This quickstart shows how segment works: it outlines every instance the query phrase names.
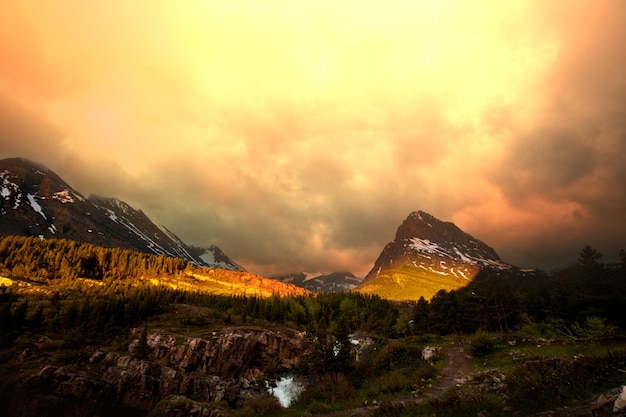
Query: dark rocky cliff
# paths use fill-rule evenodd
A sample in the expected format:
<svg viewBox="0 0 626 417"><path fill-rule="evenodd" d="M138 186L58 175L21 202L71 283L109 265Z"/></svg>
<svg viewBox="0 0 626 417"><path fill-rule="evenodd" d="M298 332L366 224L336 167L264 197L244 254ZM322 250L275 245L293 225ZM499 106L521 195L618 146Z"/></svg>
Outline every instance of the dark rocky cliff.
<svg viewBox="0 0 626 417"><path fill-rule="evenodd" d="M7 406L9 414L28 417L52 415L94 415L143 416L152 410L160 416L179 415L181 407L186 410L185 415L202 416L218 416L227 414L207 402L226 402L233 406L241 406L246 399L265 390L264 382L270 371L274 373L287 372L295 366L303 351L301 334L251 328L239 328L212 333L209 337L186 337L156 332L147 336L147 354L141 357L139 353L140 328L135 330L136 338L130 344L127 351L97 350L80 362L69 364L44 364L36 367L42 360L33 348L22 352L23 368L32 370L31 375L26 375L23 385ZM170 402L175 402L178 406L172 407ZM43 341L33 341L33 346Z"/></svg>

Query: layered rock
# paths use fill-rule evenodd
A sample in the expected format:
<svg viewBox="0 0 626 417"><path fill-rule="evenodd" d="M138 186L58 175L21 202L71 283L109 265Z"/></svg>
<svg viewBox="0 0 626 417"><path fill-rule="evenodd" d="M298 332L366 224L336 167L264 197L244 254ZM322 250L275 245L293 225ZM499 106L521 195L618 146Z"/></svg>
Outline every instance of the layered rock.
<svg viewBox="0 0 626 417"><path fill-rule="evenodd" d="M622 386L622 390L621 391L617 397L614 402L613 412L616 413L621 413L626 412L626 386Z"/></svg>
<svg viewBox="0 0 626 417"><path fill-rule="evenodd" d="M127 415L141 415L153 409L161 402L173 402L180 405L180 399L185 397L185 410L195 410L191 415L206 416L221 415L206 403L224 401L234 406L241 406L247 398L264 389L264 378L267 372L287 372L293 368L303 351L301 334L296 332L292 334L276 331L248 329L214 333L209 337L179 337L169 334L154 333L147 336L148 354L144 357L138 357L140 341L136 338L131 344L127 353L99 350L92 354L84 366L45 366L27 380L26 387L48 387L49 393L29 402L31 410L19 410L19 404L12 404L11 408L26 416L38 415L53 403L64 410L71 409L78 413L103 413L102 408L121 410ZM165 416L163 409L159 409L159 415ZM203 405L193 404L190 398Z"/></svg>

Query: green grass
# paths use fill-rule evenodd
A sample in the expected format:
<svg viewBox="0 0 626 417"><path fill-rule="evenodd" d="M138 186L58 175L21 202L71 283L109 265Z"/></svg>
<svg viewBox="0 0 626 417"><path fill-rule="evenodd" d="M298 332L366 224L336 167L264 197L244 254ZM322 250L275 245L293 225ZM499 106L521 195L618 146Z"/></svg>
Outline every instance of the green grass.
<svg viewBox="0 0 626 417"><path fill-rule="evenodd" d="M572 339L551 340L531 338L522 338L511 335L504 335L490 334L494 338L495 346L493 352L483 357L476 357L473 364L475 370L485 370L497 368L505 372L515 368L523 361L535 358L557 357L569 360L579 356L585 356L596 357L605 356L610 352L617 352L626 350L626 341L617 339L609 341L603 340L593 340L579 341ZM508 343L514 341L514 346Z"/></svg>
<svg viewBox="0 0 626 417"><path fill-rule="evenodd" d="M431 299L439 290L443 289L448 291L460 288L467 285L469 281L455 277L435 273L422 268L409 265L405 265L401 267L385 271L373 279L358 286L355 291L367 294L376 294L383 298L393 300L417 300L422 296L427 300Z"/></svg>

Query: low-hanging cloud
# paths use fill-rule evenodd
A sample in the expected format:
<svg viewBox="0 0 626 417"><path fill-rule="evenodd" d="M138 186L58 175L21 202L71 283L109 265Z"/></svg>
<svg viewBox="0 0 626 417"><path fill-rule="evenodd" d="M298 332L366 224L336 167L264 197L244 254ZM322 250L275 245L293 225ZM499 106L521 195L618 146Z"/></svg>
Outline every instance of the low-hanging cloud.
<svg viewBox="0 0 626 417"><path fill-rule="evenodd" d="M215 244L250 270L268 275L296 271L350 270L364 276L406 215L418 208L452 222L496 248L504 260L523 266L553 268L571 261L586 243L595 246L609 258L626 244L625 207L626 96L625 3L619 0L603 2L467 4L453 0L434 3L292 2L272 0L260 6L211 1L176 6L138 2L117 5L96 1L79 5L68 0L48 7L37 2L8 0L0 8L0 52L4 58L0 71L0 157L24 156L49 166L83 193L118 197L141 209L189 243L202 246Z"/></svg>

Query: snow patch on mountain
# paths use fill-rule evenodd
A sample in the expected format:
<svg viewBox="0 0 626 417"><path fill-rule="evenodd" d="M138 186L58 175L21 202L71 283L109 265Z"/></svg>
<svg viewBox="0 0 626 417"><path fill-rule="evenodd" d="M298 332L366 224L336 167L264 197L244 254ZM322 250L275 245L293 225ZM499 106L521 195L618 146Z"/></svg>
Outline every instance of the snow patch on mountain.
<svg viewBox="0 0 626 417"><path fill-rule="evenodd" d="M118 222L118 217L114 211L110 209L106 208L106 212L105 215L110 219L115 222Z"/></svg>
<svg viewBox="0 0 626 417"><path fill-rule="evenodd" d="M432 254L436 254L445 256L449 256L448 252L435 243L428 240L428 239L414 238L410 239L411 244L408 247L416 251L428 253Z"/></svg>
<svg viewBox="0 0 626 417"><path fill-rule="evenodd" d="M21 195L19 186L9 180L10 176L9 171L5 170L0 175L2 179L2 187L0 191L0 194L5 200L9 200L10 197L15 194L16 198L16 203L13 209L19 207L18 200L19 202L19 196Z"/></svg>
<svg viewBox="0 0 626 417"><path fill-rule="evenodd" d="M408 247L413 250L423 253L433 254L454 259L469 264L477 264L483 266L487 266L501 270L507 270L513 267L498 260L485 258L478 256L473 256L469 253L463 252L454 244L451 249L447 249L427 239L416 238L412 238Z"/></svg>
<svg viewBox="0 0 626 417"><path fill-rule="evenodd" d="M219 268L228 269L234 269L232 265L228 263L222 262L217 261L215 258L215 253L210 250L205 250L205 252L200 255L199 258L208 265L214 266Z"/></svg>
<svg viewBox="0 0 626 417"><path fill-rule="evenodd" d="M75 201L71 194L70 196L70 192L67 188L63 190L52 194L51 198L59 201L64 204L67 203L74 203Z"/></svg>
<svg viewBox="0 0 626 417"><path fill-rule="evenodd" d="M20 158L0 159L0 229L3 233L36 235L42 238L59 237L114 247L119 246L150 253L181 258L198 265L236 270L246 270L230 260L217 246L205 249L188 246L169 230L152 222L141 210L136 210L120 199L91 196L87 199L50 170L30 161ZM200 257L201 252L206 252L204 259Z"/></svg>
<svg viewBox="0 0 626 417"><path fill-rule="evenodd" d="M30 205L32 207L34 211L38 213L46 220L47 220L47 218L45 214L44 214L41 206L37 201L34 194L27 194L27 198Z"/></svg>

